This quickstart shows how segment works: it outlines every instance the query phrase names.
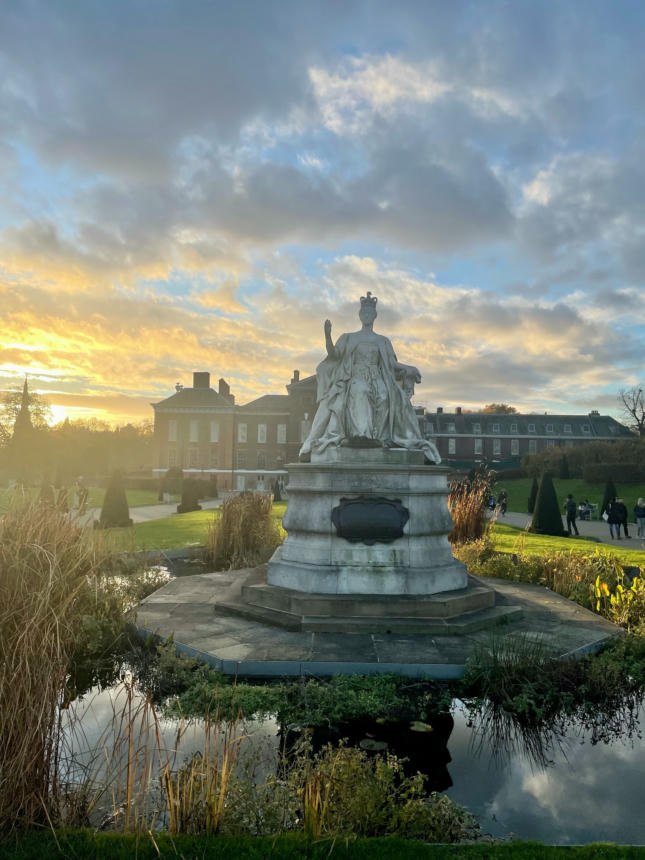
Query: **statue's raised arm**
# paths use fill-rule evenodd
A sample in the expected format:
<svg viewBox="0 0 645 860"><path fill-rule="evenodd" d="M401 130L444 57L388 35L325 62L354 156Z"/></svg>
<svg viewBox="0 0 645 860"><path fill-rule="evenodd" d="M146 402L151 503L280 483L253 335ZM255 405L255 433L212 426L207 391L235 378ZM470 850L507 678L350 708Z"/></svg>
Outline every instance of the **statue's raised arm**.
<svg viewBox="0 0 645 860"><path fill-rule="evenodd" d="M410 399L421 377L416 367L399 362L388 338L373 331L378 298L368 292L361 300L359 315L362 325L361 330L341 335L334 346L331 335L331 321L325 320L324 329L327 358L317 367L318 387L318 406L310 432L300 451L301 458L308 459L313 452L322 457L327 449L339 446L404 448L423 451L428 461L438 464L441 458L434 444L422 436L417 416Z"/></svg>
<svg viewBox="0 0 645 860"><path fill-rule="evenodd" d="M331 333L332 325L330 320L326 318L324 325L325 344L327 353L329 358L333 360L337 360L337 356L335 348L333 342L331 338Z"/></svg>

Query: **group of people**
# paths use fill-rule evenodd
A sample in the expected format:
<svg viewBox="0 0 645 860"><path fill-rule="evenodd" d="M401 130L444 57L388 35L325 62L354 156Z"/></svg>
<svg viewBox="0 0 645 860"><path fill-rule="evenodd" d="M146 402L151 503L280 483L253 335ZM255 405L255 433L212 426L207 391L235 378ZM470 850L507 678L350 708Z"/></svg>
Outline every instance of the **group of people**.
<svg viewBox="0 0 645 860"><path fill-rule="evenodd" d="M622 498L614 497L602 513L602 518L608 523L611 539L621 540L621 531L625 539L630 539L628 527L628 510ZM566 515L567 531L569 535L573 534L579 535L576 522L577 516L581 519L588 519L592 508L587 500L577 505L572 494L568 494L563 506ZM633 518L637 528L637 537L645 541L645 500L640 496L633 510Z"/></svg>
<svg viewBox="0 0 645 860"><path fill-rule="evenodd" d="M621 498L614 498L609 503L602 515L609 527L611 538L621 540L621 527L626 539L631 539L628 530L628 512L626 506ZM641 496L638 500L634 508L634 520L637 526L637 535L641 540L645 539L645 500Z"/></svg>

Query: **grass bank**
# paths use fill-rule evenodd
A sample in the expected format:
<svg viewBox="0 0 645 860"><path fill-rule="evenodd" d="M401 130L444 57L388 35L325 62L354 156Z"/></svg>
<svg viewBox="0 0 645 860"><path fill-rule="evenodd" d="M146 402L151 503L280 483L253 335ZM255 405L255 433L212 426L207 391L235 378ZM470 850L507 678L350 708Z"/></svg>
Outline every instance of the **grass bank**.
<svg viewBox="0 0 645 860"><path fill-rule="evenodd" d="M125 860L136 856L140 860L178 859L225 860L289 860L293 858L352 860L434 860L438 858L462 858L466 860L575 860L611 860L615 858L645 858L645 848L604 843L581 846L550 846L532 842L516 842L501 844L428 845L420 841L409 841L393 838L382 839L314 840L298 835L281 836L275 838L221 837L157 834L122 835L99 833L88 830L57 832L28 833L18 844L4 847L4 860L46 860L64 857L82 857L86 860Z"/></svg>
<svg viewBox="0 0 645 860"><path fill-rule="evenodd" d="M555 552L578 553L588 553L598 550L618 560L620 564L628 566L645 566L645 551L638 549L630 549L608 545L597 542L592 538L578 537L564 538L530 533L522 529L504 524L498 521L491 530L491 540L492 548L498 552L515 553L522 552L529 555L536 555L550 554Z"/></svg>

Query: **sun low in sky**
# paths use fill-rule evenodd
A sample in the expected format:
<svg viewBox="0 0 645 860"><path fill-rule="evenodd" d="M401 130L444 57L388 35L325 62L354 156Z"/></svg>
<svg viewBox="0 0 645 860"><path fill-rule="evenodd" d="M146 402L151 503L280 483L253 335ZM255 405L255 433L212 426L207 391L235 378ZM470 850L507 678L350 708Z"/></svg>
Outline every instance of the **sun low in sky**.
<svg viewBox="0 0 645 860"><path fill-rule="evenodd" d="M368 290L379 297L377 330L389 335L401 360L418 366L423 377L414 401L429 408L508 402L523 410L618 412L616 392L644 378L645 172L643 5L625 0L418 2L263 0L256 2L57 2L8 0L0 11L0 389L16 386L28 373L31 387L50 397L56 417L93 415L121 422L153 417L149 404L172 394L176 381L190 385L194 369L225 377L240 403L265 393L283 393L294 367L311 374L324 354L323 320L332 319L334 336L357 327L358 299Z"/></svg>

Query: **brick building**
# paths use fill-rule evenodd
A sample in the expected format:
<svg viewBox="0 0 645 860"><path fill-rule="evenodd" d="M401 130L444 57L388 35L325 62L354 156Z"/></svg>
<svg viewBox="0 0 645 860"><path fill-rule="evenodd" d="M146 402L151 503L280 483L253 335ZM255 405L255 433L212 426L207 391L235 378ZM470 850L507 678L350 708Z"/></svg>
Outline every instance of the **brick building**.
<svg viewBox="0 0 645 860"><path fill-rule="evenodd" d="M244 405L237 405L227 383L220 377L217 392L210 385L210 373L194 372L192 388L177 384L175 394L154 405L155 473L161 473L172 467L181 467L187 475L206 478L216 474L220 490L269 489L277 478L286 477L285 463L296 461L302 440L308 431L315 410L316 378L311 376L301 380L296 369L284 395L265 395Z"/></svg>
<svg viewBox="0 0 645 860"><path fill-rule="evenodd" d="M523 456L554 447L572 448L594 441L613 441L634 436L630 430L611 417L593 410L586 415L465 413L458 407L452 412L446 412L440 406L434 413L426 412L423 416L424 434L435 442L445 465L466 468L485 461L506 468L519 468Z"/></svg>

